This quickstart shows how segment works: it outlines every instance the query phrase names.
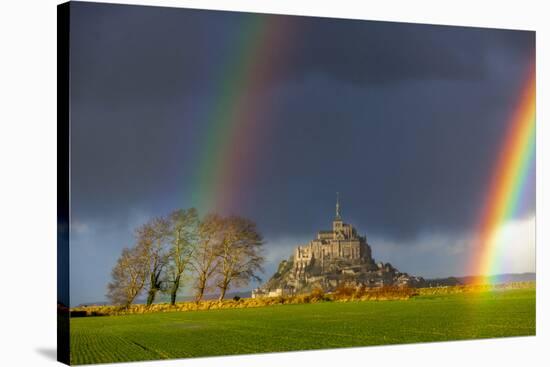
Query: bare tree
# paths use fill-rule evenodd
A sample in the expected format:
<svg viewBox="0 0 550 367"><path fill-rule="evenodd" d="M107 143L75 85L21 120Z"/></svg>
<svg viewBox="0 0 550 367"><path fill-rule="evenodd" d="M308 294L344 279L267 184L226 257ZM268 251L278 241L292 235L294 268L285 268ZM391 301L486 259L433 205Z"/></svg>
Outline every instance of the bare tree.
<svg viewBox="0 0 550 367"><path fill-rule="evenodd" d="M256 273L264 271L262 267L264 260L262 254L263 238L257 230L255 223L247 219L240 217L230 217L223 220L225 221L222 229L223 235L219 245L219 264L216 270L216 285L220 291L219 301L223 300L228 289L232 286L240 286L247 285L251 279L261 280Z"/></svg>
<svg viewBox="0 0 550 367"><path fill-rule="evenodd" d="M168 281L170 285L169 291L171 304L174 305L180 288L183 274L187 270L196 246L197 238L198 214L195 208L184 210L177 210L170 214L169 219L170 249L168 253L169 260L169 264L167 273Z"/></svg>
<svg viewBox="0 0 550 367"><path fill-rule="evenodd" d="M108 291L107 296L112 303L121 305L128 308L143 289L147 278L147 259L143 257L136 247L132 248L124 248L121 255L112 271L112 279L108 286Z"/></svg>
<svg viewBox="0 0 550 367"><path fill-rule="evenodd" d="M164 218L158 217L141 226L136 230L137 244L137 249L147 261L147 284L148 288L146 305L149 306L154 302L157 292L162 289L163 277L163 271L168 261L168 255L166 249L166 242L168 238L169 228L169 222Z"/></svg>
<svg viewBox="0 0 550 367"><path fill-rule="evenodd" d="M196 248L191 257L189 264L196 276L194 287L195 291L195 296L196 302L201 301L208 287L210 279L218 264L219 245L222 234L223 224L223 220L220 216L213 214L209 214L199 223L198 230L198 239Z"/></svg>

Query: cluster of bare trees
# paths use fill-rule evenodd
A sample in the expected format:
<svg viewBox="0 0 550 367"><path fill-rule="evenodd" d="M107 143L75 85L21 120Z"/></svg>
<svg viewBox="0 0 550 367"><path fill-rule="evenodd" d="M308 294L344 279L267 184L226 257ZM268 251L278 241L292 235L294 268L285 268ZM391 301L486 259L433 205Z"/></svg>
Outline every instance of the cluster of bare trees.
<svg viewBox="0 0 550 367"><path fill-rule="evenodd" d="M154 218L137 229L135 246L129 248L125 248L112 271L112 279L108 286L108 298L115 304L130 306L140 294L147 294L147 305L151 305L155 300L159 292L170 294L170 303L175 304L178 293L184 284L190 286L194 291L196 301L202 300L206 292L218 289L219 299L223 299L230 288L244 286L254 279L259 280L258 273L263 271L262 267L264 260L262 253L263 239L252 221L238 216L223 217L216 214L210 214L201 219L195 208L183 210L177 210L165 217Z"/></svg>

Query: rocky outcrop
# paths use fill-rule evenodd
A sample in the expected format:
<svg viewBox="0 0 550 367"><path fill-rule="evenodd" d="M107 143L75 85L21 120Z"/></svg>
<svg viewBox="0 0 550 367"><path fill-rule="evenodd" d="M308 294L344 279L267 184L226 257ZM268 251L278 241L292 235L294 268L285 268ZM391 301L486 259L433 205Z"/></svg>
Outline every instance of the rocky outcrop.
<svg viewBox="0 0 550 367"><path fill-rule="evenodd" d="M282 261L279 265L277 271L264 285L253 292L253 297L266 296L293 295L303 293L308 293L317 288L323 289L326 293L333 291L341 284L356 286L379 287L390 285L417 287L426 286L423 278L414 276L398 271L389 263L376 263L369 261L348 261L344 259L333 260L321 267L314 259L311 265L300 273L296 272L293 262L293 257Z"/></svg>
<svg viewBox="0 0 550 367"><path fill-rule="evenodd" d="M371 248L367 241L367 235L361 236L351 224L344 223L340 214L340 207L337 199L336 208L336 215L332 223L332 230L319 231L316 237L306 244L298 245L289 259L281 262L276 273L261 287L253 291L252 296L274 296L303 293L309 292L316 288L320 288L327 292L332 291L342 284L354 286L379 287L391 285L417 287L424 286L425 282L421 277L416 277L400 272L388 263L376 263L372 257Z"/></svg>

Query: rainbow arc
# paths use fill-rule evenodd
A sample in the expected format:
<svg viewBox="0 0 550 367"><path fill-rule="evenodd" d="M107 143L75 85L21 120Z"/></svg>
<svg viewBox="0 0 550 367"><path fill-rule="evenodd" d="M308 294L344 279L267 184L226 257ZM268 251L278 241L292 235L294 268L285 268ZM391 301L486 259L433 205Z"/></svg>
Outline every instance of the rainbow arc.
<svg viewBox="0 0 550 367"><path fill-rule="evenodd" d="M233 42L234 51L231 59L222 61L224 65L217 81L218 88L212 104L211 111L205 122L208 127L200 154L199 168L195 177L193 206L207 212L231 210L233 203L242 202L243 186L253 179L255 164L259 154L260 136L266 136L269 128L261 118L269 113L270 106L263 94L267 85L274 79L274 75L281 72L289 55L290 45L288 41L291 25L285 17L269 16L253 16L245 20Z"/></svg>
<svg viewBox="0 0 550 367"><path fill-rule="evenodd" d="M533 68L529 73L520 96L518 104L509 122L496 164L485 196L487 199L481 210L478 231L479 241L470 263L470 273L485 276L500 274L501 268L503 254L506 250L503 239L499 235L499 230L518 213L517 212L524 198L530 169L535 167L536 129L536 84L535 71Z"/></svg>

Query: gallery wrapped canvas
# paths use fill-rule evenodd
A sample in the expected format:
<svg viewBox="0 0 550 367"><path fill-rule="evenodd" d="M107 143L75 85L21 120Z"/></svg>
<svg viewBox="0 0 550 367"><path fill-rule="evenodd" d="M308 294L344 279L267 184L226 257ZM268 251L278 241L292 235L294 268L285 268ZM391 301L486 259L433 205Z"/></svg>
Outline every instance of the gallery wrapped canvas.
<svg viewBox="0 0 550 367"><path fill-rule="evenodd" d="M535 31L527 31L97 3L71 2L58 6L58 360L71 365L305 350L535 335Z"/></svg>

